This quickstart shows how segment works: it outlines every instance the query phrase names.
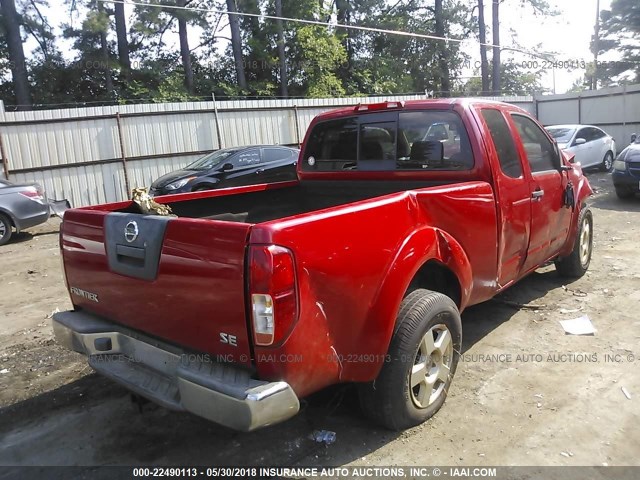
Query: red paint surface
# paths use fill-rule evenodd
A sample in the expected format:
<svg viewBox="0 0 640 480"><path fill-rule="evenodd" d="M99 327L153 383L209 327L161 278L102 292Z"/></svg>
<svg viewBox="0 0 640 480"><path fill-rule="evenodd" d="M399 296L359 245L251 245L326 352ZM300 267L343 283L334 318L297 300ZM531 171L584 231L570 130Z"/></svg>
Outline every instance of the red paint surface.
<svg viewBox="0 0 640 480"><path fill-rule="evenodd" d="M457 184L408 191L255 225L183 218L169 220L157 280L151 283L118 275L108 271L103 242L102 221L107 212L128 206L128 202L68 211L64 219L63 250L69 285L100 293L100 305L72 296L74 304L124 324L201 352L252 356L259 378L288 381L301 397L336 382L372 380L378 373L389 343L400 302L414 274L429 260L448 267L458 280L461 293L460 308L487 300L557 254L568 254L573 246L578 210L592 190L578 165L569 172L556 171L532 175L528 168L522 143L512 125L524 172L520 179L507 178L500 170L494 146L478 111L482 108L498 108L508 117L510 112L524 113L520 108L497 103L456 100L408 102L404 109L453 109L460 114L467 129L476 163L472 170L460 172L357 172L298 172L302 181L352 179L409 179L448 180ZM290 249L295 257L299 316L289 337L277 347L250 347L250 320L246 295L246 244L276 244ZM250 192L296 186L297 182L282 183L161 197L159 201L172 202L237 195ZM562 206L562 191L571 179L579 206L573 211ZM238 336L238 348L218 342L220 331ZM321 115L322 120L353 114L352 107ZM542 202L531 201L531 192L539 187L546 191Z"/></svg>

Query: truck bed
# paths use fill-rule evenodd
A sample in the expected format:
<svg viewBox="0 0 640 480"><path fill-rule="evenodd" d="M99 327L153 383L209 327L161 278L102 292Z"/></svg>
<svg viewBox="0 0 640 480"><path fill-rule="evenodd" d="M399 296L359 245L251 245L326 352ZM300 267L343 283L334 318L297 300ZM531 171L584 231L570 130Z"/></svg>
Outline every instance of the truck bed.
<svg viewBox="0 0 640 480"><path fill-rule="evenodd" d="M333 182L314 181L283 188L263 190L219 196L182 200L178 197L172 196L159 197L159 202L170 206L174 214L179 217L208 219L251 224L261 223L316 211L402 191L452 183L455 182L393 181L351 182L347 181ZM125 208L124 212L131 211Z"/></svg>

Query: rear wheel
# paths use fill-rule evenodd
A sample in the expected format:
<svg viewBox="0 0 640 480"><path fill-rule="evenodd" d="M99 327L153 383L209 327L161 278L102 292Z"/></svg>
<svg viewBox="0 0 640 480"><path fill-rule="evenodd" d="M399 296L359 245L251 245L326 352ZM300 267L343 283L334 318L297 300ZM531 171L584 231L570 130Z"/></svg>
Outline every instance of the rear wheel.
<svg viewBox="0 0 640 480"><path fill-rule="evenodd" d="M4 214L0 214L0 245L6 244L10 239L12 235L12 225L10 219Z"/></svg>
<svg viewBox="0 0 640 480"><path fill-rule="evenodd" d="M585 206L580 213L578 220L578 229L572 252L568 256L555 260L555 265L558 272L563 276L574 278L582 277L587 270L589 266L591 258L593 245L593 220L591 211Z"/></svg>
<svg viewBox="0 0 640 480"><path fill-rule="evenodd" d="M459 359L462 333L460 316L456 305L448 296L428 290L418 289L408 295L402 303L388 353L388 359L374 382L360 386L359 394L364 413L370 418L383 426L393 430L402 430L421 424L436 413L444 403Z"/></svg>
<svg viewBox="0 0 640 480"><path fill-rule="evenodd" d="M600 166L600 169L605 172L610 172L612 168L613 164L613 153L609 150L605 155L602 162Z"/></svg>

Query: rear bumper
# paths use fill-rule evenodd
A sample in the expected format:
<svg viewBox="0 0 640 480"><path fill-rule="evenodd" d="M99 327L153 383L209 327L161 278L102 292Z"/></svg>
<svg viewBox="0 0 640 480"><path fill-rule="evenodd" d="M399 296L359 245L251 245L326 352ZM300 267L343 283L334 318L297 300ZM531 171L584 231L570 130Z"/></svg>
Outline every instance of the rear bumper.
<svg viewBox="0 0 640 480"><path fill-rule="evenodd" d="M283 421L295 415L299 409L299 400L286 382L265 382L252 379L247 371L230 365L216 362L204 354L194 354L143 336L112 323L83 312L67 311L53 315L53 327L56 340L65 347L88 356L88 363L96 371L131 390L169 409L190 412L235 430L248 431Z"/></svg>

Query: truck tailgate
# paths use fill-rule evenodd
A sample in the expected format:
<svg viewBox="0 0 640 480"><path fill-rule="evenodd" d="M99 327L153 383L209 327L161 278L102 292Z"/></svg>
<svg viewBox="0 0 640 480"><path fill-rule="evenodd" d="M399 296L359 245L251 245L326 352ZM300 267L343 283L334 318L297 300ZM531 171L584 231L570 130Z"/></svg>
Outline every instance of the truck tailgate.
<svg viewBox="0 0 640 480"><path fill-rule="evenodd" d="M76 307L126 326L149 334L195 351L215 355L214 359L250 365L250 351L245 310L245 249L251 225L218 221L86 210L69 210L65 216L61 234L61 241L65 272L73 303Z"/></svg>

